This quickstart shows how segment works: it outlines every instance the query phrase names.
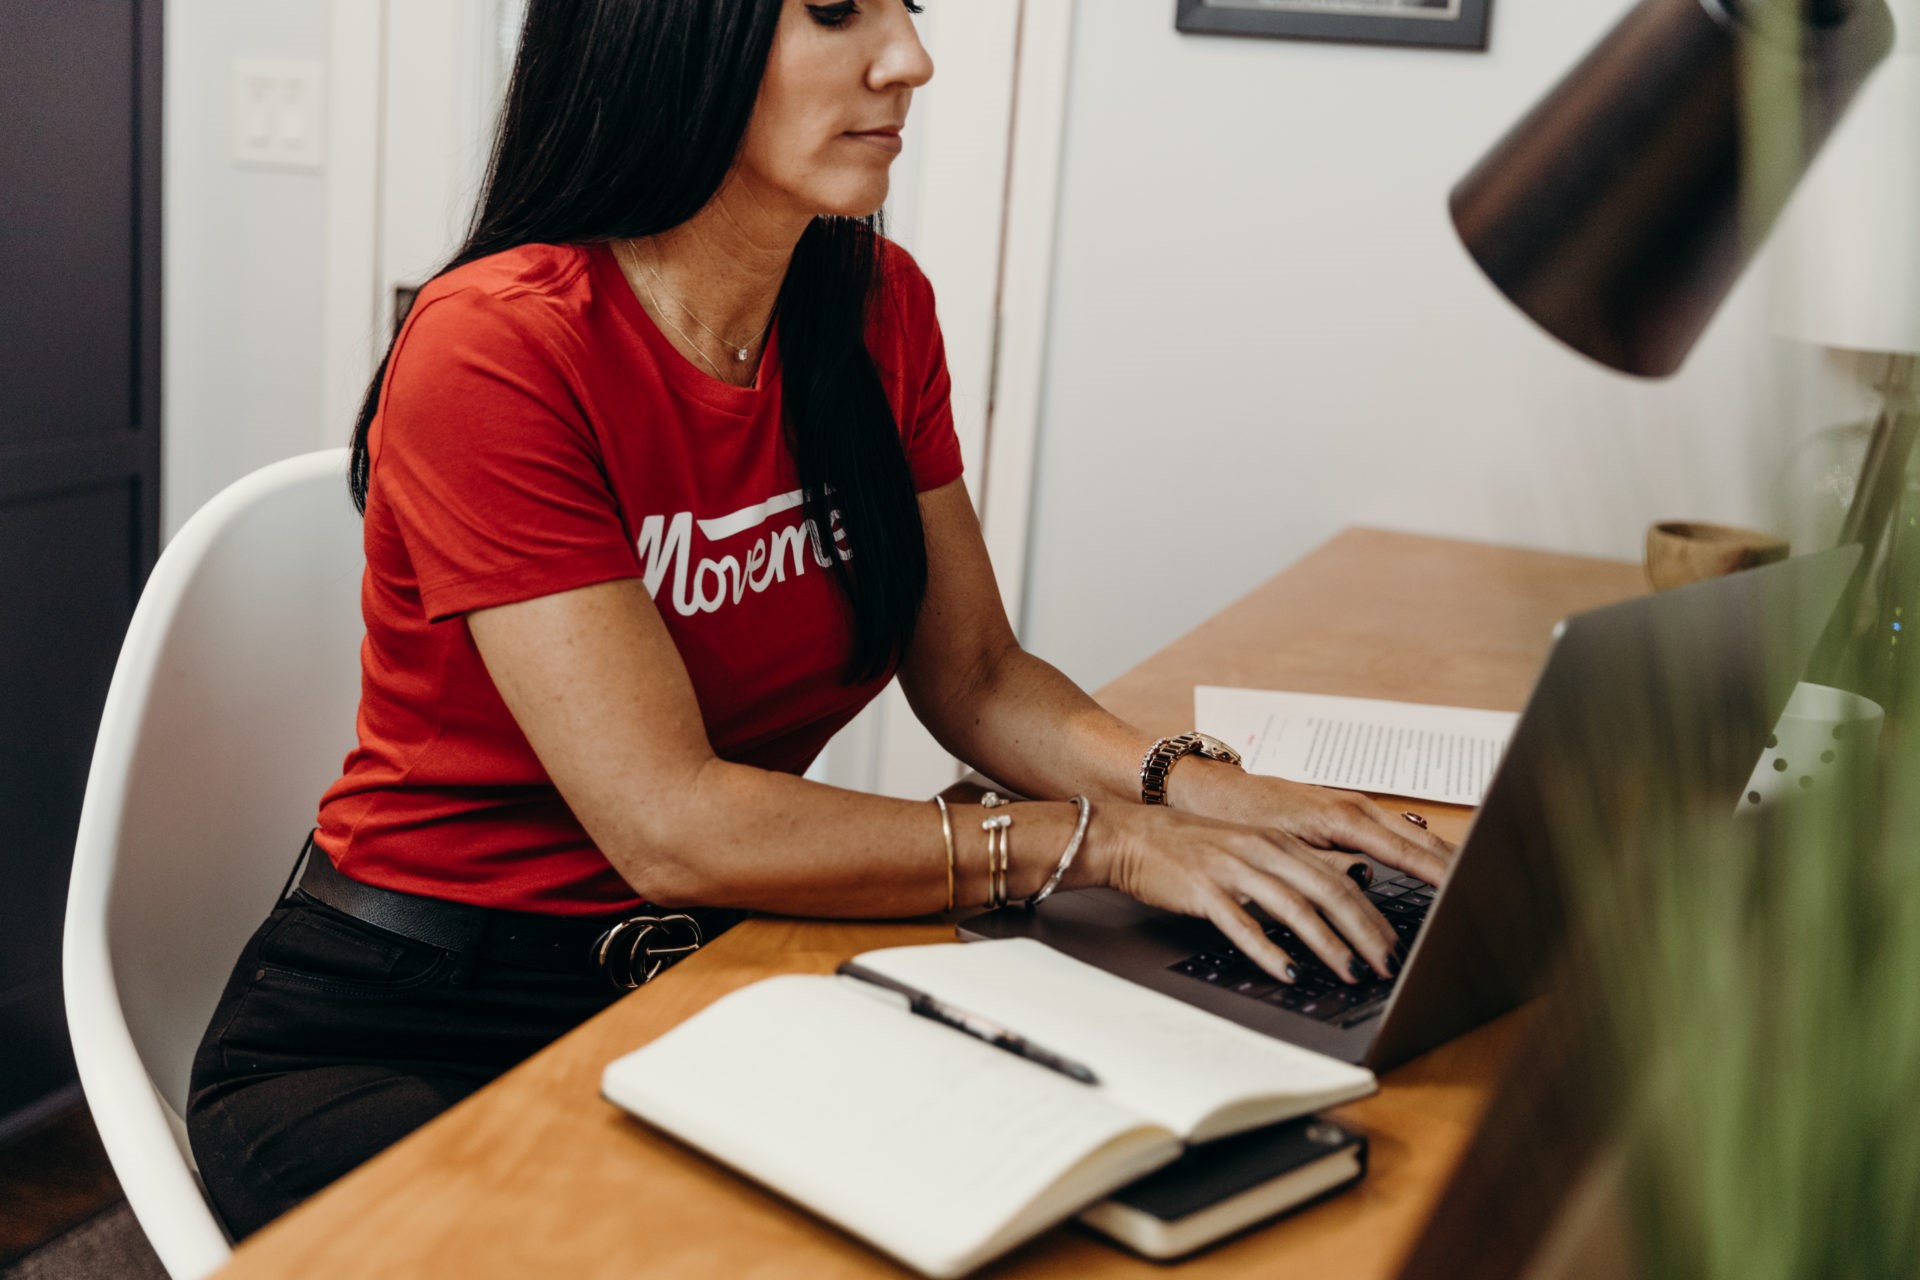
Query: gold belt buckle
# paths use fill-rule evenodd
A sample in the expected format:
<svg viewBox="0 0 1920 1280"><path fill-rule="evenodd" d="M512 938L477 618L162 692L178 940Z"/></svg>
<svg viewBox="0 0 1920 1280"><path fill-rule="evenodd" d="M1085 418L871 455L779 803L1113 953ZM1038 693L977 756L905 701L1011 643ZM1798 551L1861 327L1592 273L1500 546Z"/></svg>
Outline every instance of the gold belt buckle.
<svg viewBox="0 0 1920 1280"><path fill-rule="evenodd" d="M651 980L667 967L699 948L704 940L700 926L692 917L682 912L660 915L640 915L618 922L597 938L593 948L595 962L616 990L633 990Z"/></svg>

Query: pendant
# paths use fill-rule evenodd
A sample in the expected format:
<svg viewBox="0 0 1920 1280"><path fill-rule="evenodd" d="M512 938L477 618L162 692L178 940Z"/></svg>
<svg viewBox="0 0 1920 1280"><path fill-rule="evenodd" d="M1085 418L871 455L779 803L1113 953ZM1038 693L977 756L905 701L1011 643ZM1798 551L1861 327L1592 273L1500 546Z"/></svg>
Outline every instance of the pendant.
<svg viewBox="0 0 1920 1280"><path fill-rule="evenodd" d="M747 362L749 355L747 348L741 348L736 351L736 359L740 362Z"/></svg>

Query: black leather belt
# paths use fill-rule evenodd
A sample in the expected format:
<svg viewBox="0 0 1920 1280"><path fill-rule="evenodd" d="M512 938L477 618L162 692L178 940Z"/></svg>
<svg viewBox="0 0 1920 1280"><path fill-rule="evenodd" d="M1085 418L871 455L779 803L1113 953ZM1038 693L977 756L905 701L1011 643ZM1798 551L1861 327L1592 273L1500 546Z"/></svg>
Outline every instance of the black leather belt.
<svg viewBox="0 0 1920 1280"><path fill-rule="evenodd" d="M297 892L336 911L396 936L499 964L562 973L599 973L619 990L638 987L744 918L746 912L722 908L644 909L636 913L572 917L508 911L409 894L365 884L338 873L327 854L309 841Z"/></svg>

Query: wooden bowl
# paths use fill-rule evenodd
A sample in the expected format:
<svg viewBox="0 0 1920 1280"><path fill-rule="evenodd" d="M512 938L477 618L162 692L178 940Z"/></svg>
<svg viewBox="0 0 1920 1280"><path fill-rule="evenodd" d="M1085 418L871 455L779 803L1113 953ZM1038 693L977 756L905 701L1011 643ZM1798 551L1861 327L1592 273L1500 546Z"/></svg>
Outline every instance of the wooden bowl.
<svg viewBox="0 0 1920 1280"><path fill-rule="evenodd" d="M1655 590L1664 590L1785 559L1791 549L1786 541L1768 533L1726 525L1689 521L1666 521L1650 525L1646 537L1645 566L1649 582Z"/></svg>

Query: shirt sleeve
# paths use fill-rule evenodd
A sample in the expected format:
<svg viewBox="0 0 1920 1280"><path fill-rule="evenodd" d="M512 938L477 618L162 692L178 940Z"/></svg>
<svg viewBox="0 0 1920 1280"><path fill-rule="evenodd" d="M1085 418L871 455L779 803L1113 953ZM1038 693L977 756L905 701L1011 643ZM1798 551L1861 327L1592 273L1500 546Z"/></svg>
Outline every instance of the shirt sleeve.
<svg viewBox="0 0 1920 1280"><path fill-rule="evenodd" d="M904 386L901 400L907 408L900 421L903 445L917 492L924 492L947 485L963 475L963 461L951 404L951 384L932 286L908 252L889 241L883 244L883 265L898 321L896 340Z"/></svg>
<svg viewBox="0 0 1920 1280"><path fill-rule="evenodd" d="M525 296L503 299L471 288L433 298L411 316L393 353L370 443L372 501L387 504L413 566L424 607L431 621L639 574L639 561L609 486L596 437L560 370L553 341L541 341L533 324L539 300Z"/></svg>

